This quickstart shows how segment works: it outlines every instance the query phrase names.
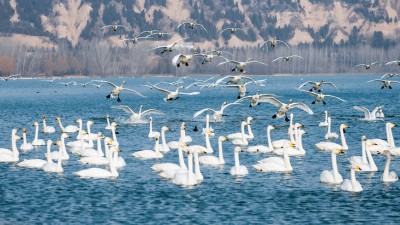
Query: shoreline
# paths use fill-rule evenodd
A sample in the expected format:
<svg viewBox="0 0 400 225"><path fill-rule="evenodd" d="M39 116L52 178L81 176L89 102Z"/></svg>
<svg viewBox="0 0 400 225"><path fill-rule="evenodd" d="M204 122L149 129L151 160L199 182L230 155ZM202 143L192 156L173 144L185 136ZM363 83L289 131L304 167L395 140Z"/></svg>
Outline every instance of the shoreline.
<svg viewBox="0 0 400 225"><path fill-rule="evenodd" d="M45 76L41 75L37 76L21 77L16 79L89 79L91 78L96 79L103 78L107 79L112 78L161 78L183 77L181 76L176 76L172 74L147 74L149 75L135 76L95 76L75 75L53 76ZM344 76L348 75L363 76L378 74L380 73L341 73L335 74L331 73L321 74L323 73L303 74L287 74L283 73L281 74L269 74L259 75L261 74L253 75L249 74L244 76L252 76L256 77L259 76L266 77L264 76L281 77L291 77L312 76ZM233 74L228 74L224 75L218 74L193 74L186 76L193 77L207 77L214 76L218 77L229 76L233 76ZM12 80L14 79L9 79Z"/></svg>

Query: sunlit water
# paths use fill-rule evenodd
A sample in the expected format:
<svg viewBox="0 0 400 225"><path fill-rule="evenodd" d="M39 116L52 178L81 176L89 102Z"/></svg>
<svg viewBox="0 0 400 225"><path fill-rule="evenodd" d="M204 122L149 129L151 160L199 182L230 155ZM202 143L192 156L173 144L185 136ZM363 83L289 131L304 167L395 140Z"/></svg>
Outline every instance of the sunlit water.
<svg viewBox="0 0 400 225"><path fill-rule="evenodd" d="M295 122L301 122L309 133L303 136L303 145L307 152L305 157L292 157L293 173L258 173L250 166L270 154L257 154L241 153L240 162L249 169L249 175L240 179L230 176L229 171L233 164L233 145L227 142L223 144L226 164L223 168L201 167L205 181L192 188L184 188L162 179L149 168L156 162L177 162L177 151L168 152L163 159L142 161L131 156L134 151L151 148L155 143L147 138L148 124L131 125L123 124L118 128L121 153L127 164L116 179L82 179L72 173L88 167L79 164L76 155L63 164L64 174L49 174L40 170L20 168L11 163L0 163L0 223L30 222L45 223L79 223L92 224L96 223L197 224L283 224L287 223L306 224L319 223L336 224L359 223L400 223L399 211L400 195L398 182L386 186L380 179L386 156L373 155L380 171L375 173L357 173L357 178L365 190L361 193L353 194L341 191L338 186L331 186L321 183L319 177L322 170L331 169L330 154L317 151L314 144L324 140L325 128L318 127L318 123L324 120L323 110L329 110L333 122L332 129L339 134L339 124L346 123L351 127L346 134L349 147L347 154L338 156L339 171L345 179L350 177L348 158L353 155L361 155L361 136L385 139L385 121L399 123L398 107L400 86L393 84L393 90L380 89L381 84L367 81L378 76L315 76L269 77L265 87L248 86L252 95L260 88L261 92L277 94L284 103L291 97L294 101L306 102L316 113L311 116L298 109L293 110ZM58 83L51 84L38 80L17 80L0 83L0 134L0 147L11 148L10 136L12 128L28 129L28 140L32 141L34 134L33 122L39 122L42 115L47 115L47 124L55 126L58 132L45 136L40 132L40 138L58 140L61 132L54 118L60 116L65 126L79 119L95 121L92 131L111 135L105 131L107 113L112 119L125 120L128 115L121 110L110 108L114 105L125 104L137 111L141 103L145 109L155 108L167 114L154 116L154 128L159 131L164 124L171 129L166 133L167 141L178 140L180 123L187 122L187 134L193 137L193 143L205 144L200 132L192 132L195 125L200 129L205 126L204 115L192 120L193 113L205 107L219 108L223 101L235 102L237 94L235 89L203 89L198 96L182 96L176 101L164 102L162 94L140 85L165 80L172 81L176 78L127 79L108 79L118 84L125 80L128 86L149 97L141 98L128 93L121 94L122 103L104 97L112 90L104 84L101 89L77 86L65 87ZM250 115L255 118L251 125L256 137L250 144L266 144L266 126L272 124L278 128L271 133L272 139L287 138L287 123L282 119L271 119L277 108L265 102L254 108L249 108L247 102L227 109L224 123L212 123L216 136L210 141L217 152L217 136L240 132L240 122ZM313 97L295 90L302 83L309 80L318 81L323 79L334 82L338 86L338 90L328 86L324 87L326 94L336 95L349 101L344 103L334 99L326 99L327 105L317 104L312 106ZM377 122L360 121L364 114L353 109L353 105L361 105L371 109L378 105L384 105L385 120ZM21 153L20 159L43 158L46 150L44 146L28 153ZM399 173L399 160L394 158L391 169ZM399 138L400 130L396 126L393 130L395 139Z"/></svg>

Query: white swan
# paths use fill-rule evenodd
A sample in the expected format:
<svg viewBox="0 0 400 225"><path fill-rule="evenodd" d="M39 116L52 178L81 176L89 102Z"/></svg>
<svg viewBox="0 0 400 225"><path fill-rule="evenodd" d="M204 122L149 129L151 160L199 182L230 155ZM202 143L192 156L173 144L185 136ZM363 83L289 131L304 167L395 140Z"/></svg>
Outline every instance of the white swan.
<svg viewBox="0 0 400 225"><path fill-rule="evenodd" d="M292 55L290 56L282 56L277 58L272 61L273 62L274 62L278 60L283 59L287 62L290 61L291 58L295 58L304 59L302 56L296 55Z"/></svg>
<svg viewBox="0 0 400 225"><path fill-rule="evenodd" d="M177 28L178 30L181 26L188 25L188 29L189 28L193 30L195 27L199 27L203 29L207 32L206 28L201 24L200 23L192 22L183 22L179 24Z"/></svg>
<svg viewBox="0 0 400 225"><path fill-rule="evenodd" d="M114 152L114 157L117 151L119 151L119 148L115 148L114 146L111 146L110 151L110 158L109 163L110 171L104 169L98 168L94 168L86 169L73 173L83 178L115 178L119 176L119 174L114 164L113 154Z"/></svg>
<svg viewBox="0 0 400 225"><path fill-rule="evenodd" d="M364 69L369 69L374 65L379 63L377 62L372 62L374 63L366 64L359 64L354 67L362 67L362 66L366 68Z"/></svg>
<svg viewBox="0 0 400 225"><path fill-rule="evenodd" d="M188 93L184 92L180 92L179 90L184 88L184 86L180 86L174 91L172 91L157 87L157 86L150 84L148 85L144 85L149 87L151 87L150 88L161 92L166 95L166 97L162 99L165 101L170 101L178 99L180 97L177 95L197 95L201 93L199 92L192 92Z"/></svg>
<svg viewBox="0 0 400 225"><path fill-rule="evenodd" d="M323 84L327 84L332 86L336 88L337 90L337 87L331 82L327 82L324 80L323 80L320 82L308 81L302 84L297 88L300 89L304 86L308 84L312 84L313 85L311 89L309 89L310 93L312 91L316 91L320 92L321 91L321 87Z"/></svg>
<svg viewBox="0 0 400 225"><path fill-rule="evenodd" d="M237 145L234 149L234 161L235 163L233 167L231 168L229 173L233 176L245 176L248 174L248 170L246 166L242 165L240 165L239 156L239 152L243 152L242 148L238 146Z"/></svg>
<svg viewBox="0 0 400 225"><path fill-rule="evenodd" d="M189 149L188 152L188 169L186 170L187 171L179 170L174 174L173 181L174 184L186 186L193 186L198 184L199 183L198 178L201 179L194 173L193 172L193 155L197 154L200 152L201 154L201 149ZM195 167L198 166L196 163Z"/></svg>
<svg viewBox="0 0 400 225"><path fill-rule="evenodd" d="M89 120L89 122L88 120L86 124L87 126L87 132L84 134L83 135L84 140L88 140L89 142L89 146L87 147L93 147L93 145L94 145L92 141L94 140L92 139L97 139L97 134L91 132L91 126L96 123L94 122ZM82 134L83 133L79 133L77 137L77 139L80 139L80 137Z"/></svg>
<svg viewBox="0 0 400 225"><path fill-rule="evenodd" d="M258 90L256 94L251 96L244 97L237 100L236 103L240 103L249 99L250 103L249 108L254 107L261 104L261 102L264 102L264 99L272 97L277 97L276 95L272 94L259 94L260 90Z"/></svg>
<svg viewBox="0 0 400 225"><path fill-rule="evenodd" d="M192 142L192 138L190 136L186 136L186 131L185 133L186 127L186 123L184 122L182 122L180 132L180 137L179 141L172 141L167 143L168 146L172 149L178 149L180 142L184 142L187 143Z"/></svg>
<svg viewBox="0 0 400 225"><path fill-rule="evenodd" d="M74 133L79 131L79 127L78 127L74 125L69 125L66 127L63 126L61 121L60 117L56 117L57 123L58 121L59 126L63 133Z"/></svg>
<svg viewBox="0 0 400 225"><path fill-rule="evenodd" d="M200 168L199 157L199 153L205 153L200 149L196 149L193 154L194 154L194 169L195 177L198 183L202 182L204 179L204 178L201 172Z"/></svg>
<svg viewBox="0 0 400 225"><path fill-rule="evenodd" d="M39 169L43 168L44 165L49 162L53 162L51 161L51 157L47 157L47 162L46 160L38 159L33 159L23 160L23 161L18 163L17 166L21 167L34 168ZM47 153L49 153L51 148L51 146L53 143L53 141L52 140L48 140L47 143Z"/></svg>
<svg viewBox="0 0 400 225"><path fill-rule="evenodd" d="M122 87L126 84L126 81L123 81L121 85L119 86L113 83L108 81L98 80L93 80L93 81L102 83L106 83L107 84L113 88L112 92L108 95L106 96L107 100L109 98L117 98L117 102L121 102L119 95L125 90L130 92L141 97L145 98L145 96L144 96L138 92L132 89Z"/></svg>
<svg viewBox="0 0 400 225"><path fill-rule="evenodd" d="M243 76L243 73L242 73L238 75L231 75L225 76L215 81L214 84L215 86L219 85L222 81L228 78L230 79L224 84L237 84L242 80L249 80L253 82L256 82L251 77L247 76Z"/></svg>
<svg viewBox="0 0 400 225"><path fill-rule="evenodd" d="M334 132L331 132L331 119L332 118L328 117L328 127L327 132L325 136L326 141L327 140L336 139L338 138L338 134Z"/></svg>
<svg viewBox="0 0 400 225"><path fill-rule="evenodd" d="M248 92L246 86L251 83L247 83L246 81L243 81L242 84L236 84L226 85L223 87L230 88L237 88L238 92L237 100L238 99L239 99L245 96Z"/></svg>
<svg viewBox="0 0 400 225"><path fill-rule="evenodd" d="M244 134L245 138L250 140L254 139L254 135L251 129L251 121L255 119L252 117L247 117L246 121L248 125L247 124L248 133L250 134ZM242 138L242 133L240 132L241 133L236 133L230 134L226 137L229 139L238 139Z"/></svg>
<svg viewBox="0 0 400 225"><path fill-rule="evenodd" d="M319 123L320 128L321 127L325 127L328 126L328 111L326 110L324 111L325 115L325 121Z"/></svg>
<svg viewBox="0 0 400 225"><path fill-rule="evenodd" d="M55 128L52 126L47 126L46 123L46 116L42 116L43 128L43 132L46 133L53 133L55 132Z"/></svg>
<svg viewBox="0 0 400 225"><path fill-rule="evenodd" d="M170 151L170 147L167 144L165 136L165 132L170 130L169 129L169 128L165 126L163 126L161 130L161 145L158 146L158 150L163 153L169 152ZM156 147L155 145L154 150Z"/></svg>
<svg viewBox="0 0 400 225"><path fill-rule="evenodd" d="M392 134L391 129L396 125L394 124L389 122L385 124L386 136L386 140L380 139L374 138L376 139L368 139L367 142L367 147L372 154L377 154L381 151L390 149L392 145L394 147L393 135Z"/></svg>
<svg viewBox="0 0 400 225"><path fill-rule="evenodd" d="M267 45L267 50L268 52L268 43L271 45L269 46L273 48L279 43L281 43L287 47L289 47L289 45L285 42L281 40L278 40L277 37L274 37L274 38L267 41L265 41L261 44L259 48L260 48L266 44L267 44L266 47Z"/></svg>
<svg viewBox="0 0 400 225"><path fill-rule="evenodd" d="M235 102L234 103L230 103L228 104L227 102L223 102L223 104L221 106L220 110L215 110L210 108L206 108L198 111L193 115L193 118L195 118L200 115L204 112L206 111L210 111L214 112L212 116L213 118L213 122L222 122L222 118L224 111L228 106L240 104Z"/></svg>
<svg viewBox="0 0 400 225"><path fill-rule="evenodd" d="M111 127L110 120L110 116L108 115L106 115L107 125L105 128L107 130L111 130L112 128Z"/></svg>
<svg viewBox="0 0 400 225"><path fill-rule="evenodd" d="M207 132L209 135L209 137L213 137L215 134L213 129L210 125L209 122L210 124L210 117L207 113L206 118L206 128L204 128L203 127L202 134L204 137Z"/></svg>
<svg viewBox="0 0 400 225"><path fill-rule="evenodd" d="M227 140L228 139L224 136L220 136L218 139L218 157L209 155L203 156L200 157L199 160L200 163L206 165L221 165L225 164L225 159L224 161L222 146L222 142Z"/></svg>
<svg viewBox="0 0 400 225"><path fill-rule="evenodd" d="M15 129L13 129L12 134L12 150L4 149L0 149L0 162L15 162L19 161L19 152L17 148L16 141L22 138L16 134L17 130Z"/></svg>
<svg viewBox="0 0 400 225"><path fill-rule="evenodd" d="M372 80L366 82L379 81L377 82L382 82L382 84L381 89L388 88L388 89L392 89L391 83L400 83L400 81L395 81L386 79L386 80L379 79L376 79Z"/></svg>
<svg viewBox="0 0 400 225"><path fill-rule="evenodd" d="M376 113L376 118L379 119L383 119L385 117L383 111L382 110L382 106Z"/></svg>
<svg viewBox="0 0 400 225"><path fill-rule="evenodd" d="M159 137L156 137L155 140L156 141L155 150L143 150L134 152L132 155L137 158L145 160L150 159L155 159L162 158L163 156L163 155L159 150Z"/></svg>
<svg viewBox="0 0 400 225"><path fill-rule="evenodd" d="M160 132L154 131L153 130L152 121L153 123L153 118L151 117L149 117L149 131L148 138L150 138L151 139L156 137L157 136L161 137L160 136Z"/></svg>
<svg viewBox="0 0 400 225"><path fill-rule="evenodd" d="M289 99L289 103L287 104L281 102L277 99L273 97L268 98L264 99L264 101L274 105L279 108L278 112L275 113L272 117L273 119L278 118L285 116L285 121L289 121L286 114L289 110L293 108L297 108L301 109L311 115L313 114L313 112L306 104L302 103L292 103L292 99Z"/></svg>
<svg viewBox="0 0 400 225"><path fill-rule="evenodd" d="M272 145L274 149L279 149L283 148L284 145L289 142L295 142L295 132L292 131L296 131L295 125L292 124L293 118L293 114L290 114L290 124L288 129L289 139L280 139L272 142ZM302 126L302 124L300 123L298 123L298 126Z"/></svg>
<svg viewBox="0 0 400 225"><path fill-rule="evenodd" d="M0 148L0 154L8 154L12 155L14 151L14 141L18 140L15 138L19 135L15 134L17 133L17 129L12 129L11 136L11 141L12 149ZM16 151L17 153L17 157L19 154L18 149L16 149L18 151ZM15 147L16 148L16 144Z"/></svg>
<svg viewBox="0 0 400 225"><path fill-rule="evenodd" d="M188 37L184 38L183 38L173 42L171 44L165 45L161 45L151 49L145 51L147 51L161 49L162 49L162 50L160 54L163 54L165 52L172 52L173 49L177 43L184 40L188 38Z"/></svg>
<svg viewBox="0 0 400 225"><path fill-rule="evenodd" d="M79 162L83 164L100 165L105 165L109 163L109 145L113 144L112 143L112 139L108 137L107 137L105 138L104 139L104 144L106 155L106 157L102 156L98 156L84 157L80 158ZM98 148L101 148L100 143L98 143Z"/></svg>
<svg viewBox="0 0 400 225"><path fill-rule="evenodd" d="M274 153L278 155L283 155L284 153L284 149L286 148L286 150L290 156L304 156L306 153L303 147L302 142L302 135L307 133L307 132L303 130L299 130L299 125L297 126L295 125L295 147L286 147L278 149L276 149L275 148Z"/></svg>
<svg viewBox="0 0 400 225"><path fill-rule="evenodd" d="M340 127L340 133L341 141L341 145L333 142L319 142L314 145L320 150L325 151L331 151L337 149L339 149L348 150L348 146L345 138L344 131L345 129L349 128L349 126L345 124L341 124Z"/></svg>
<svg viewBox="0 0 400 225"><path fill-rule="evenodd" d="M247 149L248 152L259 152L266 153L274 151L274 147L273 149L271 138L270 135L270 131L276 128L270 124L267 128L267 140L268 146L260 145L253 146L249 146Z"/></svg>
<svg viewBox="0 0 400 225"><path fill-rule="evenodd" d="M346 178L340 187L343 191L354 192L359 192L363 191L363 189L360 183L356 180L355 173L356 170L361 170L361 168L360 167L356 165L352 165L350 168L351 173L350 171L351 176L350 180Z"/></svg>
<svg viewBox="0 0 400 225"><path fill-rule="evenodd" d="M62 162L61 157L62 159L62 152L60 147L57 163L54 163L52 160L50 155L52 142L53 141L49 140L47 142L47 162L44 164L43 165L42 170L46 172L53 172L62 173L63 171ZM61 144L61 142L57 142L54 144L59 145Z"/></svg>
<svg viewBox="0 0 400 225"><path fill-rule="evenodd" d="M336 96L330 95L326 95L322 93L323 91L323 89L320 89L320 92L317 93L309 91L303 90L299 90L310 95L314 96L315 98L315 100L310 104L316 104L314 103L322 102L324 105L327 104L324 100L326 96L327 97L334 98L339 100L343 102L347 102L347 101L343 99Z"/></svg>
<svg viewBox="0 0 400 225"><path fill-rule="evenodd" d="M100 131L97 135L97 149L89 148L83 148L80 150L76 152L76 154L82 157L100 156L100 157L104 156L104 154L101 147L101 139L105 137L103 135Z"/></svg>
<svg viewBox="0 0 400 225"><path fill-rule="evenodd" d="M136 114L129 106L125 105L120 105L116 106L112 106L112 108L120 109L126 112L130 115L130 121L133 122L140 121L142 120L144 116L151 114L165 114L159 110L153 109L146 110L142 112L143 105L140 105L138 114L137 112Z"/></svg>
<svg viewBox="0 0 400 225"><path fill-rule="evenodd" d="M186 152L187 150L186 146L187 147L186 143L182 142L179 145L178 149L179 165L178 165L174 163L164 163L156 164L152 166L152 169L158 172L160 172L159 176L165 179L173 179L175 174L175 173L180 172L187 171L187 167L184 161L183 154L184 147Z"/></svg>
<svg viewBox="0 0 400 225"><path fill-rule="evenodd" d="M31 150L34 148L32 144L31 143L27 143L26 132L26 128L24 128L22 129L23 135L23 142L20 146L20 150L26 151Z"/></svg>
<svg viewBox="0 0 400 225"><path fill-rule="evenodd" d="M248 144L248 142L245 136L244 130L244 126L248 125L247 121L242 121L241 126L241 131L242 137L240 138L236 138L232 140L232 144L237 145L243 146L247 146Z"/></svg>
<svg viewBox="0 0 400 225"><path fill-rule="evenodd" d="M66 133L62 133L61 136L61 140L58 144L58 142L55 144L59 146L59 151L52 151L50 154L50 156L52 159L58 159L60 155L59 152L60 151L62 152L61 155L61 159L64 160L69 160L69 155L66 150L65 141L66 138L70 138L70 136ZM48 157L49 157L49 156L46 152L45 156Z"/></svg>
<svg viewBox="0 0 400 225"><path fill-rule="evenodd" d="M261 172L289 172L293 171L293 169L290 162L290 158L288 152L288 148L285 146L283 149L283 159L279 157L273 157L265 159L264 159L262 163L259 163L252 166L258 171ZM288 147L294 147L293 143L290 142Z"/></svg>
<svg viewBox="0 0 400 225"><path fill-rule="evenodd" d="M364 120L369 121L374 121L378 119L382 119L381 118L377 118L376 115L378 110L382 108L382 106L378 106L373 109L371 113L366 107L360 106L354 106L353 108L360 111L364 112Z"/></svg>
<svg viewBox="0 0 400 225"><path fill-rule="evenodd" d="M345 152L341 149L336 149L331 151L331 155L332 169L331 171L325 170L321 172L320 179L321 182L331 184L341 184L343 181L343 179L341 175L338 170L337 163L337 154L341 154Z"/></svg>
<svg viewBox="0 0 400 225"><path fill-rule="evenodd" d="M378 169L375 163L368 146L367 145L367 140L365 136L362 136L362 156L354 156L350 158L350 161L351 163L359 165L361 169L361 171L366 172L373 172L378 171Z"/></svg>
<svg viewBox="0 0 400 225"><path fill-rule="evenodd" d="M226 60L226 61L223 62L218 64L217 66L219 66L228 63L233 64L235 67L230 71L238 71L242 73L245 73L244 69L248 64L255 63L261 64L267 66L268 66L267 64L259 61L252 60L252 58L248 58L246 61L242 61L230 60L222 56L220 56Z"/></svg>
<svg viewBox="0 0 400 225"><path fill-rule="evenodd" d="M382 175L381 180L384 182L394 182L398 181L398 177L396 173L394 171L390 171L391 154L390 151L386 150L382 152L382 154L386 154L387 158L383 174Z"/></svg>
<svg viewBox="0 0 400 225"><path fill-rule="evenodd" d="M38 139L39 128L39 124L36 122L34 122L33 126L37 127L36 128L35 133L35 137L33 141L32 140L32 145L35 146L41 146L46 145L45 141L42 139Z"/></svg>

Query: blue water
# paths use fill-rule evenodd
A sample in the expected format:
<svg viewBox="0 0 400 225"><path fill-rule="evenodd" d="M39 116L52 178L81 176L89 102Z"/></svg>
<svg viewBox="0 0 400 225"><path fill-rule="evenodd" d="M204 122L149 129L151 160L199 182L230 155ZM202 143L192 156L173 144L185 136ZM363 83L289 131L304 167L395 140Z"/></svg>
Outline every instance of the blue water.
<svg viewBox="0 0 400 225"><path fill-rule="evenodd" d="M380 90L380 83L364 83L379 76L366 75L362 76L328 76L257 77L257 79L268 78L267 85L263 87L248 86L252 95L260 88L262 93L278 94L285 103L290 97L295 101L306 102L316 113L311 116L298 109L293 110L295 122L301 122L309 133L303 136L303 145L307 152L305 157L292 157L293 173L258 173L250 166L270 154L259 154L241 153L240 162L249 169L249 175L242 178L234 178L228 173L233 164L233 145L227 142L223 144L226 164L223 168L200 167L205 178L201 184L191 188L184 188L162 179L149 168L156 162L177 162L175 151L168 152L162 160L142 161L131 156L134 151L148 149L155 143L147 138L148 124L132 125L122 124L118 129L121 154L128 165L120 171L117 179L83 179L75 176L73 172L89 167L79 164L76 156L63 163L64 173L60 175L46 173L40 170L20 168L11 163L0 163L0 223L63 223L108 224L112 223L151 224L297 224L400 223L398 208L400 201L399 183L383 184L380 179L386 157L378 155L373 156L380 170L375 173L357 173L357 179L364 188L363 192L354 194L341 191L339 187L322 184L318 178L322 170L331 169L330 154L317 151L314 144L324 140L325 128L318 127L318 123L324 120L323 110L329 110L332 121L332 128L337 134L340 123L347 123L350 127L346 134L349 150L346 154L338 156L339 171L344 178L349 178L348 157L361 154L361 136L385 139L385 121L399 123L398 107L400 86L393 84L393 90ZM159 131L164 124L171 129L166 133L167 141L177 140L181 122L187 122L187 134L193 137L195 143L204 145L204 140L200 133L191 131L196 124L200 130L204 125L204 115L192 120L193 113L205 107L219 108L223 101L234 102L238 93L232 89L203 89L198 96L182 96L176 101L164 102L162 94L140 85L150 82L173 81L177 78L127 78L123 79L107 79L118 84L126 79L126 86L134 89L149 97L141 98L128 93L121 93L122 103L104 97L112 90L104 85L101 89L77 86L65 87L58 83L51 84L38 80L20 80L0 82L0 147L11 148L10 136L12 128L28 129L28 140L32 141L34 134L33 122L40 122L41 116L46 114L48 125L55 126L58 132L44 136L41 132L40 138L58 140L60 133L54 117L61 116L64 125L73 124L76 119L91 120L97 123L92 126L92 133L100 131L110 136L104 129L106 122L105 117L108 113L114 121L127 118L127 114L121 110L110 108L114 105L127 104L136 111L141 103L145 109L153 108L163 111L167 115L155 115L153 127ZM256 119L251 124L256 137L250 144L266 144L266 126L272 124L278 128L270 133L273 139L287 138L287 124L282 118L273 120L271 116L278 110L272 105L265 103L251 109L246 102L241 105L227 108L224 123L211 124L217 136L210 140L213 146L217 150L217 137L240 131L240 122L250 115ZM338 87L338 91L326 85L324 93L338 96L349 101L344 103L334 99L326 99L327 105L310 105L314 98L295 89L307 80L318 81L322 79L334 82ZM378 105L384 105L385 120L376 122L360 121L364 114L353 109L353 105L361 105L371 109ZM44 146L28 153L21 153L20 159L43 158L46 150ZM391 169L399 173L399 161L396 157L392 162ZM395 140L399 138L400 130L396 126L393 130Z"/></svg>

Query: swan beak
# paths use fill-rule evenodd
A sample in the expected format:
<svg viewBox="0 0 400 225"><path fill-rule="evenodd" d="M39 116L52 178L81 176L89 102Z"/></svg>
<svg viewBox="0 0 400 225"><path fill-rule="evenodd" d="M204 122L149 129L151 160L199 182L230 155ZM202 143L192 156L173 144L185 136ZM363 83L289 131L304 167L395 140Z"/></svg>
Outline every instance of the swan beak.
<svg viewBox="0 0 400 225"><path fill-rule="evenodd" d="M289 145L291 147L295 147L295 144L292 142L290 142Z"/></svg>
<svg viewBox="0 0 400 225"><path fill-rule="evenodd" d="M361 171L362 170L361 167L357 165L356 168L356 169Z"/></svg>
<svg viewBox="0 0 400 225"><path fill-rule="evenodd" d="M96 123L95 122L91 122L92 125Z"/></svg>
<svg viewBox="0 0 400 225"><path fill-rule="evenodd" d="M339 149L337 150L338 154L341 154L346 153L341 149Z"/></svg>
<svg viewBox="0 0 400 225"><path fill-rule="evenodd" d="M71 138L70 135L67 135L66 138Z"/></svg>
<svg viewBox="0 0 400 225"><path fill-rule="evenodd" d="M392 122L392 127L395 127L397 125L393 123Z"/></svg>

